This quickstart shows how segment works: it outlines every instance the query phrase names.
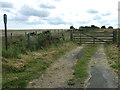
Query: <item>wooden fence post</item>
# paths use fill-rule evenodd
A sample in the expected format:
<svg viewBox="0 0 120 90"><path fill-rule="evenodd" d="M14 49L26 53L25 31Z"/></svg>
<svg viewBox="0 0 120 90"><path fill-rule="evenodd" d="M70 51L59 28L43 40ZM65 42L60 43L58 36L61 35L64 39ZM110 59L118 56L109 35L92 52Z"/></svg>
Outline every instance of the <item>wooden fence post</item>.
<svg viewBox="0 0 120 90"><path fill-rule="evenodd" d="M37 31L35 32L36 34L37 36Z"/></svg>
<svg viewBox="0 0 120 90"><path fill-rule="evenodd" d="M95 39L93 37L93 44L95 44Z"/></svg>
<svg viewBox="0 0 120 90"><path fill-rule="evenodd" d="M113 44L114 42L114 30L113 32Z"/></svg>
<svg viewBox="0 0 120 90"><path fill-rule="evenodd" d="M26 38L27 34L25 31L25 36Z"/></svg>
<svg viewBox="0 0 120 90"><path fill-rule="evenodd" d="M8 49L8 45L7 34L7 15L5 13L3 16L5 29L5 43L6 51Z"/></svg>
<svg viewBox="0 0 120 90"><path fill-rule="evenodd" d="M11 34L11 42L12 40L12 32Z"/></svg>
<svg viewBox="0 0 120 90"><path fill-rule="evenodd" d="M73 41L73 33L71 29L70 32L70 40Z"/></svg>
<svg viewBox="0 0 120 90"><path fill-rule="evenodd" d="M50 46L51 42L51 32L50 30L48 34L47 32L47 38Z"/></svg>
<svg viewBox="0 0 120 90"><path fill-rule="evenodd" d="M27 46L29 49L30 39L30 34L28 32L27 37Z"/></svg>
<svg viewBox="0 0 120 90"><path fill-rule="evenodd" d="M80 44L81 42L81 30L80 32Z"/></svg>
<svg viewBox="0 0 120 90"><path fill-rule="evenodd" d="M113 31L113 43L116 43L117 39L117 31L115 31L117 30Z"/></svg>
<svg viewBox="0 0 120 90"><path fill-rule="evenodd" d="M63 28L62 31L63 32L64 32Z"/></svg>
<svg viewBox="0 0 120 90"><path fill-rule="evenodd" d="M117 39L119 50L120 48L120 29L118 29L117 34Z"/></svg>
<svg viewBox="0 0 120 90"><path fill-rule="evenodd" d="M65 40L63 32L62 33L62 39Z"/></svg>

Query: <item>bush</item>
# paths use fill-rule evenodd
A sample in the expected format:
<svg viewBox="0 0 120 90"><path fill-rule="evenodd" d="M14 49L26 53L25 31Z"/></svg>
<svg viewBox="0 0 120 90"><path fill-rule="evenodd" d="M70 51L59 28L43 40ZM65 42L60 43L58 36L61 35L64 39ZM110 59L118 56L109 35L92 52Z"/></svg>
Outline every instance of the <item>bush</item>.
<svg viewBox="0 0 120 90"><path fill-rule="evenodd" d="M2 54L3 57L8 58L19 58L19 54L21 53L23 54L27 54L27 52L28 50L33 51L41 49L48 46L48 45L55 44L59 43L60 39L59 35L54 35L53 37L50 31L44 31L44 32L37 35L38 36L30 35L29 40L28 42L27 39L27 38L23 36L13 36L15 37L11 40L10 38L8 41L8 48L7 52L5 49L3 49ZM3 46L6 46L4 44L4 43L3 41ZM6 47L4 47L2 47L4 48Z"/></svg>
<svg viewBox="0 0 120 90"><path fill-rule="evenodd" d="M24 46L23 45L20 49L20 53L25 54L27 54L26 47Z"/></svg>
<svg viewBox="0 0 120 90"><path fill-rule="evenodd" d="M36 48L39 49L40 49L40 48L45 46L46 38L44 33L41 33L36 39Z"/></svg>
<svg viewBox="0 0 120 90"><path fill-rule="evenodd" d="M2 50L2 56L6 58L19 58L20 57L18 52L14 49L10 49L6 50Z"/></svg>

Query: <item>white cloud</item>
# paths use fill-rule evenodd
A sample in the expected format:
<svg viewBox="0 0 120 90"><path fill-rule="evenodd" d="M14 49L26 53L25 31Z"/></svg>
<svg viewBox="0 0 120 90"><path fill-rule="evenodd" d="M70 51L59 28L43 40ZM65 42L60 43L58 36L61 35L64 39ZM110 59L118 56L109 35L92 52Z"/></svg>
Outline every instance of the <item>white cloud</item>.
<svg viewBox="0 0 120 90"><path fill-rule="evenodd" d="M44 17L48 17L50 13L46 10L42 10L42 11L32 8L26 5L22 6L22 8L20 9L20 13L26 16L33 16Z"/></svg>
<svg viewBox="0 0 120 90"><path fill-rule="evenodd" d="M9 2L0 2L1 3L1 7L4 8L13 8L13 4Z"/></svg>
<svg viewBox="0 0 120 90"><path fill-rule="evenodd" d="M4 2L9 2L7 4L7 5L4 3L4 6L10 8L3 8L0 12L0 13L4 14L5 12L8 16L8 24L10 23L9 27L7 28L33 28L31 27L38 28L69 28L70 25L75 25L73 26L77 28L81 25L96 25L100 26L105 25L109 26L110 25L114 27L117 27L118 13L118 1L120 0L4 0ZM3 26L3 19L0 19L0 27L2 30ZM0 18L3 18L3 15L1 15ZM26 6L28 7L23 7ZM41 24L43 25L38 25ZM92 14L93 13L95 14Z"/></svg>
<svg viewBox="0 0 120 90"><path fill-rule="evenodd" d="M54 5L46 4L40 4L40 7L46 9L54 9L56 7Z"/></svg>
<svg viewBox="0 0 120 90"><path fill-rule="evenodd" d="M35 16L31 16L28 18L28 22L25 23L32 24L34 25L35 23L36 25L45 24L46 22L45 21L40 19L40 17Z"/></svg>

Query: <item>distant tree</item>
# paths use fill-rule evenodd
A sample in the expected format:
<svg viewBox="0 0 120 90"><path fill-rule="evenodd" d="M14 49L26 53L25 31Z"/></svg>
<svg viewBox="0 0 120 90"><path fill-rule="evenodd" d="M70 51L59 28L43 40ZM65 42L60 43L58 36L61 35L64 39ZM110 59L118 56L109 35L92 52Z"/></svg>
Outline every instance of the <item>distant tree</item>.
<svg viewBox="0 0 120 90"><path fill-rule="evenodd" d="M70 26L70 29L76 29L72 26Z"/></svg>
<svg viewBox="0 0 120 90"><path fill-rule="evenodd" d="M79 29L84 29L84 26L80 26Z"/></svg>
<svg viewBox="0 0 120 90"><path fill-rule="evenodd" d="M95 28L96 26L95 25L91 25L91 28Z"/></svg>
<svg viewBox="0 0 120 90"><path fill-rule="evenodd" d="M35 34L37 33L33 32L28 33L31 35L29 36L32 36L37 35Z"/></svg>
<svg viewBox="0 0 120 90"><path fill-rule="evenodd" d="M91 25L91 29L98 29L100 28L94 25Z"/></svg>
<svg viewBox="0 0 120 90"><path fill-rule="evenodd" d="M100 29L100 27L96 26L96 29Z"/></svg>
<svg viewBox="0 0 120 90"><path fill-rule="evenodd" d="M88 26L83 27L87 30L91 30L89 29L92 27Z"/></svg>
<svg viewBox="0 0 120 90"><path fill-rule="evenodd" d="M90 26L85 26L85 28L90 28Z"/></svg>
<svg viewBox="0 0 120 90"><path fill-rule="evenodd" d="M92 30L90 29L94 30L92 29L98 29L100 28L94 25L90 25L92 26L80 26L79 29L88 30Z"/></svg>
<svg viewBox="0 0 120 90"><path fill-rule="evenodd" d="M111 26L109 26L108 29L113 29L113 27Z"/></svg>
<svg viewBox="0 0 120 90"><path fill-rule="evenodd" d="M86 30L90 28L89 26L81 26L80 25L79 30Z"/></svg>
<svg viewBox="0 0 120 90"><path fill-rule="evenodd" d="M101 26L101 29L106 29L106 26Z"/></svg>

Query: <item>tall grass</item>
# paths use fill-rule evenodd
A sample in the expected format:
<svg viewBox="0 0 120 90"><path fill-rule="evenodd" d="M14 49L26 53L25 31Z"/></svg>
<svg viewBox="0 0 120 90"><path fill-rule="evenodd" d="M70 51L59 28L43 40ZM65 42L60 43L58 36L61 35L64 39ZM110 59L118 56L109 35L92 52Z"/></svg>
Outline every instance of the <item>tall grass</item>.
<svg viewBox="0 0 120 90"><path fill-rule="evenodd" d="M8 40L8 50L5 50L5 42L3 38L3 40L2 47L3 45L2 56L6 58L19 58L20 56L20 54L27 54L28 51L35 51L40 49L44 49L42 48L47 47L52 44L57 44L60 40L60 35L55 34L51 35L52 34L48 31L44 31L44 32L37 35L33 35L29 34L29 39L28 41L28 37L22 36L15 36L11 39L10 37Z"/></svg>
<svg viewBox="0 0 120 90"><path fill-rule="evenodd" d="M16 62L19 62L20 65L22 63L18 61L15 62L7 60L3 60L4 64L3 62L3 84L2 82L3 88L25 88L30 81L39 77L40 77L40 76L46 69L47 68L51 65L51 63L57 60L58 60L58 58L65 54L67 52L76 47L78 46L74 43L72 42L62 41L64 42L59 42L59 44L54 45L54 44L46 48L48 49L44 50L37 51L38 54L39 52L41 56L34 55L34 52L30 53L31 54L26 55L27 57L28 58L23 60L27 63L23 63L23 66L17 67L16 68ZM13 60L12 58L11 60ZM15 64L13 64L14 62ZM54 53L51 53L52 52Z"/></svg>
<svg viewBox="0 0 120 90"><path fill-rule="evenodd" d="M119 54L118 49L115 44L106 44L104 45L105 49L105 52L107 56L109 61L108 61L110 65L113 69L118 70L120 67L119 62L118 58L119 60L118 52Z"/></svg>
<svg viewBox="0 0 120 90"><path fill-rule="evenodd" d="M2 50L2 56L6 58L19 58L19 53L14 49L9 49L6 51L7 50Z"/></svg>

